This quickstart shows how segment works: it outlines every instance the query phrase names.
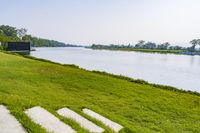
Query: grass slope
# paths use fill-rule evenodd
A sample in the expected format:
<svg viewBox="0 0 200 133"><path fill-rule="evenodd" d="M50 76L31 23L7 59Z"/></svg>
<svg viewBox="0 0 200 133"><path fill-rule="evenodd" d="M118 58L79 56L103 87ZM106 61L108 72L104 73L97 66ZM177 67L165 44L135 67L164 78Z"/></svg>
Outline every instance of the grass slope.
<svg viewBox="0 0 200 133"><path fill-rule="evenodd" d="M0 52L0 104L6 105L10 109L12 114L17 118L28 131L36 133L45 132L41 127L33 123L23 112L26 109L38 105L43 107L57 116L63 121L70 125L79 132L88 132L83 129L77 124L71 120L65 119L58 116L55 111L63 107L68 107L83 115L80 110L84 107L91 109L119 123L125 127L121 132L167 132L171 133L176 132L200 132L200 97L196 95L161 89L150 85L140 84L117 78L106 75L91 72L68 66L64 66L56 64L29 59L14 55L5 54ZM88 117L87 118L95 122L99 125L103 125L102 124ZM106 132L112 132L107 127Z"/></svg>

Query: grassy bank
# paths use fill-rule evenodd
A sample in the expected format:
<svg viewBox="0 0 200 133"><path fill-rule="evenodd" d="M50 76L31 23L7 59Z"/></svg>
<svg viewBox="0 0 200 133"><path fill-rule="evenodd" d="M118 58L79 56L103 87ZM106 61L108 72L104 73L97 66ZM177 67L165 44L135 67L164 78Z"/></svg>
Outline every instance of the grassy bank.
<svg viewBox="0 0 200 133"><path fill-rule="evenodd" d="M184 50L168 50L154 49L146 49L132 48L106 48L103 50L109 50L124 51L135 51L140 52L155 53L165 53L163 54L167 53L180 54L182 54L183 52L187 52ZM92 48L95 49L102 49L100 48Z"/></svg>
<svg viewBox="0 0 200 133"><path fill-rule="evenodd" d="M126 128L121 131L123 132L170 132L168 133L177 132L200 132L200 96L180 91L174 91L177 89L172 89L166 90L170 87L162 88L161 86L151 85L147 83L107 74L96 72L89 72L73 66L64 65L25 58L19 56L2 53L0 51L0 103L5 105L10 109L12 114L18 119L29 132L45 132L41 127L33 123L23 112L26 109L35 106L41 106L58 116L55 111L56 110L62 107L68 107L81 114L82 114L80 110L85 107L89 108L121 124ZM62 120L70 125L79 132L87 132L74 122L70 120L59 117ZM87 118L102 126L102 124L88 117ZM107 128L106 132L112 132Z"/></svg>

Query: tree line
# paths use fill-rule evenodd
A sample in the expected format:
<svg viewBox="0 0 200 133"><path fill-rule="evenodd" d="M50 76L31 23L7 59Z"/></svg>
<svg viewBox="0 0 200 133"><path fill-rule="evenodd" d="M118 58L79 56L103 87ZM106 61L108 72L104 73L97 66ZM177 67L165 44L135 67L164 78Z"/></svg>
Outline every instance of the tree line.
<svg viewBox="0 0 200 133"><path fill-rule="evenodd" d="M46 39L35 37L27 34L27 29L23 28L18 29L18 28L6 25L0 25L0 42L3 43L11 41L30 41L32 46L35 47L62 47L66 46L66 44L58 41Z"/></svg>
<svg viewBox="0 0 200 133"><path fill-rule="evenodd" d="M109 49L116 48L114 49L121 48L127 48L144 49L151 49L168 50L183 50L193 52L197 49L195 49L198 44L200 47L200 39L192 39L194 40L190 41L191 47L183 47L176 45L178 46L173 46L168 42L167 42L161 44L157 44L153 42L145 42L144 40L140 40L134 45L129 44L127 45L117 45L113 44L107 45L96 44L92 44L91 48L98 49Z"/></svg>
<svg viewBox="0 0 200 133"><path fill-rule="evenodd" d="M161 44L157 44L153 42L146 42L143 40L139 40L138 43L133 46L135 48L150 49L154 49L169 50L185 50L186 48L185 47L177 46L173 46L168 42L166 42Z"/></svg>

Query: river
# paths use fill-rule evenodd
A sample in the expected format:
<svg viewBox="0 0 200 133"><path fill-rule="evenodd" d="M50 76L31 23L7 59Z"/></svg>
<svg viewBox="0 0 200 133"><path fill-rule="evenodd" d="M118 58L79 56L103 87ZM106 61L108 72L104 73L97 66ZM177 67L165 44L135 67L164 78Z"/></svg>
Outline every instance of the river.
<svg viewBox="0 0 200 133"><path fill-rule="evenodd" d="M200 92L200 56L192 56L184 55L168 54L150 53L134 52L118 51L98 50L94 50L83 48L64 47L66 48L58 47L55 48L36 48L36 51L31 51L31 56L49 60L60 63L65 64L74 64L88 70L95 70L109 72L107 73L119 74L137 79L142 79L152 83L174 86L180 89L195 91Z"/></svg>

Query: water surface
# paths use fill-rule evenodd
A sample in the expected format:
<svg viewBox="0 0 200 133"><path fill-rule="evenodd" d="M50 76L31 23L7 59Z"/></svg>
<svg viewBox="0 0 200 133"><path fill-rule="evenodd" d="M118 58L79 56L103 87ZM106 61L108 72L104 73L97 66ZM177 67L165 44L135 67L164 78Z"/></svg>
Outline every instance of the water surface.
<svg viewBox="0 0 200 133"><path fill-rule="evenodd" d="M36 51L31 52L31 55L35 57L46 59L56 62L64 64L74 64L86 69L90 70L94 70L103 71L115 74L119 74L131 77L137 79L142 79L147 81L151 83L155 83L159 84L168 85L187 90L197 91L200 92L200 56L177 55L173 54L164 54L150 53L134 52L116 51L98 50L94 50L83 48L75 48L68 47L64 48L36 48Z"/></svg>

